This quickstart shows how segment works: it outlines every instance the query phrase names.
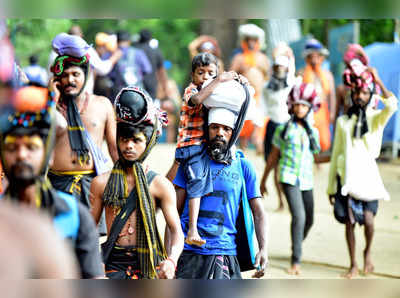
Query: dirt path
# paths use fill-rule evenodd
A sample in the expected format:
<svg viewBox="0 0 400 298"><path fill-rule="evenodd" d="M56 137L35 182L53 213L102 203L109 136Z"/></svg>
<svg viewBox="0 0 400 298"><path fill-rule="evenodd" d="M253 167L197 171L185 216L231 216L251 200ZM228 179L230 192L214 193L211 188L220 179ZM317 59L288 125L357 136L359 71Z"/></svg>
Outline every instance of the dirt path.
<svg viewBox="0 0 400 298"><path fill-rule="evenodd" d="M329 168L329 164L324 164L314 171L315 179L314 199L315 203L315 212L314 225L303 245L303 255L302 274L300 278L331 278L340 278L340 274L344 272L349 264L349 259L345 240L344 227L334 219L332 207L329 203L326 194L327 180ZM380 202L375 222L375 235L372 250L372 254L376 272L366 278L400 278L400 162L391 163L379 164L382 177L386 187L391 196L391 202ZM279 206L271 175L268 181L270 196L265 199L265 209L269 215L270 230L269 243L270 265L266 278L298 278L290 276L284 272L290 263L290 215L285 201L285 211L277 213L273 211ZM149 157L148 162L152 169L162 174L166 173L171 165L174 154L174 145L158 144L153 150ZM356 244L358 264L361 270L363 265L362 254L364 243L364 229L356 226ZM263 158L255 155L254 151L249 150L246 154L256 168L258 177L261 177L264 166ZM251 276L251 272L243 274L247 278ZM161 225L163 220L158 216Z"/></svg>

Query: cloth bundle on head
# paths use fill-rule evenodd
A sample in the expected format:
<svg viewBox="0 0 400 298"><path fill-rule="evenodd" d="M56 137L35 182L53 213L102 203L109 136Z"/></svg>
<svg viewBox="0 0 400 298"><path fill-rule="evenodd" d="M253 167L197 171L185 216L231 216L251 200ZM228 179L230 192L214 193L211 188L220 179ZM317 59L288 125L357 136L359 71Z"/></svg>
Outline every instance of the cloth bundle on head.
<svg viewBox="0 0 400 298"><path fill-rule="evenodd" d="M102 32L98 32L95 37L95 42L96 46L105 46L108 51L113 52L117 49L118 45L117 44L117 36L114 34L109 34Z"/></svg>
<svg viewBox="0 0 400 298"><path fill-rule="evenodd" d="M121 129L127 129L145 125L152 126L152 133L150 137L147 141L145 150L137 160L129 163L124 162L121 152L118 147L120 158L115 164L111 173L103 195L103 200L105 205L118 209L123 208L129 196L126 175L127 167L132 167L134 176L135 186L132 191L137 193L137 201L136 210L138 210L136 223L137 239L137 248L139 257L140 269L145 278L157 278L156 267L162 260L166 258L166 253L159 234L156 223L154 201L150 194L146 177L141 164L157 141L157 137L161 132L161 126L167 123L166 113L161 111L155 107L151 98L145 91L137 87L126 87L121 90L117 96L114 103L117 116L117 135Z"/></svg>
<svg viewBox="0 0 400 298"><path fill-rule="evenodd" d="M300 83L302 84L297 84L293 86L292 90L290 91L287 102L289 111L291 113L293 113L293 108L294 104L299 103L307 105L315 112L320 108L320 100L315 89L314 85L310 83Z"/></svg>
<svg viewBox="0 0 400 298"><path fill-rule="evenodd" d="M34 86L29 86L20 88L16 93L14 103L7 108L2 110L0 114L0 146L1 144L0 154L6 175L10 178L11 173L7 172L8 167L4 159L4 146L7 135L23 136L28 135L37 134L42 138L45 150L45 154L41 168L38 176L33 178L34 182L37 187L36 196L36 201L37 207L46 208L53 206L52 202L55 195L55 191L52 187L46 176L47 169L51 153L54 147L55 133L55 115L54 111L55 103L52 101L47 88L43 88ZM15 179L9 179L10 184L6 196L11 199L18 199L18 188L21 187Z"/></svg>
<svg viewBox="0 0 400 298"><path fill-rule="evenodd" d="M253 38L255 38L259 40L260 48L262 49L265 45L265 33L263 29L258 26L254 24L244 24L239 26L238 30L239 40L243 40L248 37Z"/></svg>
<svg viewBox="0 0 400 298"><path fill-rule="evenodd" d="M203 105L207 108L225 108L230 110L237 114L240 112L242 105L246 98L246 92L241 83L235 80L231 80L224 82L220 83L214 89L210 96L203 101ZM250 97L254 96L255 92L254 88L251 86L247 86L249 93ZM214 79L210 79L203 83L202 88L203 88L210 84Z"/></svg>
<svg viewBox="0 0 400 298"><path fill-rule="evenodd" d="M347 67L343 73L343 81L344 85L350 88L353 93L356 89L368 90L371 95L368 105L364 107L354 104L350 107L347 113L349 118L356 114L357 120L356 125L353 133L353 137L360 138L369 131L366 115L366 110L367 106L371 106L376 107L378 103L378 98L373 99L375 93L380 93L379 85L375 84L375 79L372 73L368 69L369 58L368 57L361 46L357 44L350 44L344 54L343 59Z"/></svg>
<svg viewBox="0 0 400 298"><path fill-rule="evenodd" d="M350 65L351 60L356 59L360 60L361 61L363 65L368 66L369 64L369 58L365 52L362 46L358 44L349 44L344 54L343 59L347 66L351 66Z"/></svg>
<svg viewBox="0 0 400 298"><path fill-rule="evenodd" d="M87 80L89 68L89 56L87 53L90 47L81 37L64 33L60 33L52 40L52 46L55 52L59 55L55 60L51 70L55 76L61 76L65 69L65 67L72 66L77 66L85 70L85 80L82 88L76 96L67 100L61 96L59 104L59 109L67 113L68 131L69 140L72 151L78 156L78 162L82 165L88 162L90 158L88 141L86 137L86 129L83 124L76 104L74 99L81 95L85 88Z"/></svg>
<svg viewBox="0 0 400 298"><path fill-rule="evenodd" d="M141 88L134 86L130 86L122 89L120 91L117 95L114 103L117 115L117 122L123 122L127 123L131 125L136 125L142 123L146 123L154 125L158 137L162 134L162 127L168 125L168 120L167 113L156 106L150 96L146 91ZM144 100L138 100L135 102L130 102L129 95L127 98L128 102L124 103L124 95L130 94L137 95Z"/></svg>
<svg viewBox="0 0 400 298"><path fill-rule="evenodd" d="M293 108L295 104L304 104L310 107L309 113L312 109L315 113L320 107L320 101L314 86L313 84L302 82L304 83L299 84L295 84L289 94L287 104L288 102L288 107L291 118L285 125L281 133L281 138L287 141L287 134L288 128L293 122L298 121L302 123L305 129L310 141L310 148L313 153L319 151L319 145L313 136L312 131L310 125L306 119L307 116L302 119L298 119L294 113Z"/></svg>
<svg viewBox="0 0 400 298"><path fill-rule="evenodd" d="M53 49L57 54L61 56L65 55L78 58L84 56L88 51L90 47L85 40L80 37L76 35L72 35L65 33L60 33L53 39L52 44Z"/></svg>
<svg viewBox="0 0 400 298"><path fill-rule="evenodd" d="M368 71L369 59L367 55L363 49L359 44L350 44L344 54L343 59L346 65L346 68L343 73L343 83L352 89L356 89L357 88L369 90L372 93L380 93L380 88L375 83L375 79L372 74L372 73Z"/></svg>

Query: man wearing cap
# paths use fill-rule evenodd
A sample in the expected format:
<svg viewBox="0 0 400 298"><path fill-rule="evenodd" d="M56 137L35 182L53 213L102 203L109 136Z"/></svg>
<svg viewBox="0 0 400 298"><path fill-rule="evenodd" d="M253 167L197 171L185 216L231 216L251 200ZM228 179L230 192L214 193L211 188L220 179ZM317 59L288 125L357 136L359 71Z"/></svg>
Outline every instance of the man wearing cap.
<svg viewBox="0 0 400 298"><path fill-rule="evenodd" d="M48 165L52 158L55 130L54 101L48 101L49 96L47 88L34 87L28 86L18 90L13 101L13 105L2 109L0 117L0 145L2 149L0 153L5 173L10 182L3 199L18 204L24 204L34 209L43 211L50 216L59 235L68 240L74 249L81 271L81 277L86 278L105 277L98 248L98 235L92 218L87 208L68 194L54 189L46 176Z"/></svg>
<svg viewBox="0 0 400 298"><path fill-rule="evenodd" d="M113 170L95 178L92 183L91 190L92 214L97 223L104 207L109 238L102 246L104 262L107 276L112 279L136 279L173 278L175 274L176 264L183 247L183 235L179 222L179 216L176 209L176 198L174 189L170 181L150 170L145 174L142 168L142 163L148 155L155 144L161 131L161 124L165 124L165 114L156 109L150 97L142 89L135 87L128 87L121 90L116 99L115 104L117 116L117 140L119 159L115 164ZM155 216L156 206L161 208L168 228L171 232L171 246L167 255L158 232Z"/></svg>
<svg viewBox="0 0 400 298"><path fill-rule="evenodd" d="M320 142L321 152L329 150L331 145L330 123L334 123L335 119L335 104L336 100L334 80L332 73L328 70L323 68L322 65L325 59L329 55L329 51L316 39L309 39L306 43L303 54L306 64L304 69L299 70L299 74L303 77L303 82L314 84L321 102L321 108L313 115L315 122L315 126L318 130L320 138Z"/></svg>
<svg viewBox="0 0 400 298"><path fill-rule="evenodd" d="M206 242L202 247L186 244L184 250L178 262L177 278L192 279L234 279L241 278L240 268L237 258L236 241L237 231L236 224L242 197L242 186L245 188L254 218L256 233L260 251L256 255L254 267L259 267L254 276L259 278L264 275L264 269L268 262L267 243L267 232L266 221L256 178L255 170L249 161L233 151L232 146L240 133L240 129L235 129L237 125L237 117L235 113L225 108L211 108L208 115L207 150L207 156L210 162L213 184L213 192L201 198L200 209L197 225L199 233ZM188 206L189 199L185 197L186 180L181 166L173 182L177 186L178 202L178 209L181 213L181 224L186 235L189 223Z"/></svg>
<svg viewBox="0 0 400 298"><path fill-rule="evenodd" d="M73 195L89 208L89 190L91 181L95 176L105 172L110 168L107 164L108 160L104 155L102 151L103 140L106 139L110 155L114 161L118 159L118 154L115 142L116 125L114 111L109 99L86 92L85 88L88 76L90 58L87 53L90 48L84 40L77 36L61 33L53 39L53 48L60 55L55 59L52 69L54 76L50 86L57 102L57 110L64 116L59 118L59 127L56 138L54 162L50 167L48 175L50 180L55 188ZM100 232L105 234L105 227L102 226Z"/></svg>
<svg viewBox="0 0 400 298"><path fill-rule="evenodd" d="M264 45L265 33L262 29L254 24L245 24L240 26L238 31L242 52L235 55L231 62L230 70L233 70L247 78L251 86L253 86L255 90L255 94L254 96L256 109L252 112L250 114L254 115L260 106L260 100L263 86L269 78L270 61L266 55L260 50ZM240 136L240 145L242 149L246 149L251 138L257 149L257 153L261 154L263 150L262 145L263 136L262 132L263 122L260 114L260 119L248 120L245 123Z"/></svg>

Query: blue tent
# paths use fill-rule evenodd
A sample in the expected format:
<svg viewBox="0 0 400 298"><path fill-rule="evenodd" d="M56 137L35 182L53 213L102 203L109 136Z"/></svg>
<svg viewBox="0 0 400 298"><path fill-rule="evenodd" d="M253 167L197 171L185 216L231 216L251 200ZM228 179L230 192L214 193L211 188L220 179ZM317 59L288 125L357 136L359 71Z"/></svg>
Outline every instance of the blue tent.
<svg viewBox="0 0 400 298"><path fill-rule="evenodd" d="M400 96L400 44L394 43L386 43L376 42L365 47L365 50L370 59L370 65L378 70L379 75L385 86L396 95L398 99ZM383 136L383 146L392 145L393 154L393 158L398 157L398 151L400 148L400 111L398 110L391 118L385 128ZM380 103L378 108L382 108L384 104Z"/></svg>

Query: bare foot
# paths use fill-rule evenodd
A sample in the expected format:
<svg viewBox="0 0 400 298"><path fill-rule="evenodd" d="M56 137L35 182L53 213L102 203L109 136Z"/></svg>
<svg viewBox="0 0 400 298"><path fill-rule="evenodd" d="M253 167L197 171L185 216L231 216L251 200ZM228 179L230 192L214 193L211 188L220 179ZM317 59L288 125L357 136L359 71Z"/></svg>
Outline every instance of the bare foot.
<svg viewBox="0 0 400 298"><path fill-rule="evenodd" d="M282 204L278 205L280 206L274 211L276 212L280 212L284 211L284 205Z"/></svg>
<svg viewBox="0 0 400 298"><path fill-rule="evenodd" d="M373 273L374 269L374 265L372 263L370 253L367 253L365 250L364 253L364 265L363 274L365 275L369 275L367 274Z"/></svg>
<svg viewBox="0 0 400 298"><path fill-rule="evenodd" d="M193 245L200 246L204 245L206 242L205 240L201 238L197 231L192 231L190 228L187 235L187 236L185 240L185 244L186 243L190 245Z"/></svg>
<svg viewBox="0 0 400 298"><path fill-rule="evenodd" d="M300 265L298 264L294 264L289 268L287 269L287 273L290 275L299 275L301 274Z"/></svg>
<svg viewBox="0 0 400 298"><path fill-rule="evenodd" d="M348 271L340 276L348 279L351 279L358 276L358 267L356 265L352 266Z"/></svg>

